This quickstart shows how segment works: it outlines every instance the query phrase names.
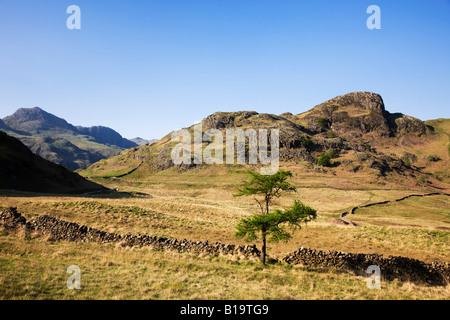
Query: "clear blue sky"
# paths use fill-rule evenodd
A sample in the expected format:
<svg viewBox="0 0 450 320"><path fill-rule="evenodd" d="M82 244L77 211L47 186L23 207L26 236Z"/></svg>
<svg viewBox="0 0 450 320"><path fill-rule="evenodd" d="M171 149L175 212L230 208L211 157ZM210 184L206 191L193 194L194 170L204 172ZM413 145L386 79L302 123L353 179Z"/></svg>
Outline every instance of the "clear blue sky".
<svg viewBox="0 0 450 320"><path fill-rule="evenodd" d="M251 110L276 114L285 112L300 113L332 97L354 91L371 91L382 94L388 111L399 112L423 119L450 118L450 0L373 1L355 0L344 1L258 0L156 0L149 1L49 0L0 0L0 119L12 113L18 108L38 106L79 126L104 125L113 128L126 137L160 138L172 130L187 126L217 111ZM81 30L68 30L66 8L73 3L81 7ZM368 30L366 8L373 3L381 8L381 30Z"/></svg>

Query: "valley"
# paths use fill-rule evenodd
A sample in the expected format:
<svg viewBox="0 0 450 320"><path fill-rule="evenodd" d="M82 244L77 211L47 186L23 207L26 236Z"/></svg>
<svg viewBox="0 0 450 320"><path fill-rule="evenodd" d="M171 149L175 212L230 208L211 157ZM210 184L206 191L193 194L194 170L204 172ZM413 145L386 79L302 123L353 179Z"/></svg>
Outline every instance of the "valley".
<svg viewBox="0 0 450 320"><path fill-rule="evenodd" d="M3 286L2 296L20 298L62 297L73 298L99 298L166 299L191 298L208 299L335 299L444 298L449 296L448 287L437 287L393 281L382 281L382 290L367 290L364 277L331 269L327 270L275 264L262 268L258 262L206 256L200 257L186 253L160 252L144 248L123 248L116 245L55 242L39 237L28 238L3 232L2 237L2 261L10 261L2 266L2 282L17 284ZM233 197L237 182L245 178L244 170L222 171L216 167L183 173L164 172L145 180L112 181L106 178L102 184L119 191L86 196L60 196L28 194L0 194L1 207L15 206L28 219L46 214L65 220L120 234L137 234L243 245L247 243L234 237L235 227L240 218L250 215L258 207L251 200ZM319 176L311 173L295 177L298 193L278 199L273 206L282 207L289 206L294 197L318 210L318 219L297 231L288 243L268 244L268 257L278 258L301 247L348 252L403 256L427 262L450 260L449 249L450 197L438 196L407 200L391 205L361 209L349 218L357 227L337 225L329 220L354 205L397 198L413 193L426 193L430 189L416 188L407 191L400 185L387 188L364 180ZM77 264L82 269L84 290L71 294L56 284L64 277L64 264ZM23 292L18 288L23 281L16 268L35 284L30 287L49 287L49 291L35 291ZM272 286L269 292L263 293L261 286ZM21 258L24 251L28 258ZM39 270L41 277L34 274ZM108 283L105 289L101 283Z"/></svg>
<svg viewBox="0 0 450 320"><path fill-rule="evenodd" d="M283 257L303 247L321 251L396 256L419 260L427 264L442 263L448 267L450 243L449 126L449 118L423 122L404 115L392 114L385 110L381 97L371 93L353 93L332 99L300 115L284 114L279 116L249 112L214 113L202 121L203 129L252 128L280 129L280 169L292 171L291 183L298 189L273 200L271 208L287 209L296 199L317 211L317 218L296 231L288 242L268 243L269 262L265 267L256 261L212 255L198 255L188 252L160 251L144 246L126 246L116 243L73 242L54 240L51 236L3 228L0 234L0 297L15 299L303 299L449 299L450 287L383 279L381 290L368 290L365 276L343 270L284 263ZM257 203L250 197L234 197L248 176L246 169L258 170L262 165L214 164L173 164L169 152L178 143L168 134L159 141L130 148L113 157L102 160L72 174L96 184L94 189L76 193L60 192L58 188L40 191L38 183L33 190L19 187L0 189L0 210L13 207L29 221L44 215L118 235L144 235L183 240L239 245L255 244L259 248L260 242L250 243L235 237L237 222L259 211ZM76 264L82 271L83 290L69 292L65 286L65 267ZM8 170L2 177L15 180ZM329 156L328 163L320 163L319 158ZM202 150L211 143L203 141Z"/></svg>

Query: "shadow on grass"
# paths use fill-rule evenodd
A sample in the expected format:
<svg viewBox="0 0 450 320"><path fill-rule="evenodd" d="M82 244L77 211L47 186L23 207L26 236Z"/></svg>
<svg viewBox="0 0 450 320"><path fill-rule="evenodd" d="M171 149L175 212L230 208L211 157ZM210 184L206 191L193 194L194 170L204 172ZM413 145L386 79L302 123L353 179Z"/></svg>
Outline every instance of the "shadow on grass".
<svg viewBox="0 0 450 320"><path fill-rule="evenodd" d="M70 193L61 194L57 193L42 193L22 191L14 190L0 189L0 197L28 197L32 198L37 197L73 197L99 199L112 199L135 198L149 198L153 197L149 194L138 192L131 192L117 191L119 190L105 188L105 189L98 191L84 193L80 193L76 194Z"/></svg>

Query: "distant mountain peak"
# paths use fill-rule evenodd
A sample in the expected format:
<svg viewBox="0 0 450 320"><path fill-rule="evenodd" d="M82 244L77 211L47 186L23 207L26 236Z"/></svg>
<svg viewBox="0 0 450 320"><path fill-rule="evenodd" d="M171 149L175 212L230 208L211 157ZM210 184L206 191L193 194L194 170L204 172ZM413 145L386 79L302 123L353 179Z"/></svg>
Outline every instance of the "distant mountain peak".
<svg viewBox="0 0 450 320"><path fill-rule="evenodd" d="M15 113L3 119L4 123L11 128L15 130L20 130L28 132L36 132L44 130L58 129L69 130L76 130L74 126L70 125L67 121L52 114L47 112L39 107L34 107L32 108L22 108L18 109Z"/></svg>
<svg viewBox="0 0 450 320"><path fill-rule="evenodd" d="M47 112L41 108L37 106L34 107L28 108L19 108L12 116L18 117L26 115L28 115L32 117L43 116L52 116L57 117Z"/></svg>
<svg viewBox="0 0 450 320"><path fill-rule="evenodd" d="M124 138L117 132L109 127L101 126L84 127L78 126L77 128L81 134L85 134L94 137L96 141L103 144L112 145L122 148L126 149L138 146L139 145L134 142Z"/></svg>
<svg viewBox="0 0 450 320"><path fill-rule="evenodd" d="M6 132L12 136L18 137L24 143L34 152L51 161L57 162L62 164L73 170L77 169L104 158L117 154L122 150L138 146L137 144L122 137L119 133L112 129L104 126L96 126L88 128L82 127L76 127L69 123L64 119L58 117L46 111L39 107L31 108L20 108L13 114L4 118L0 125L0 129Z"/></svg>
<svg viewBox="0 0 450 320"><path fill-rule="evenodd" d="M128 140L132 141L138 145L140 146L141 145L151 144L159 140L155 139L150 139L150 140L139 137L135 137L137 138L129 139Z"/></svg>

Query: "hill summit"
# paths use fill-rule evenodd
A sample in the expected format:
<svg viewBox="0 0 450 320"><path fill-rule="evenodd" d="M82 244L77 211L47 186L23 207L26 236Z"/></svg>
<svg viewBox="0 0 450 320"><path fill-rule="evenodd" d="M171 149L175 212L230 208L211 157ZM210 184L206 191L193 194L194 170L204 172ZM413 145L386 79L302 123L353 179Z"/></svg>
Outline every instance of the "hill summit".
<svg viewBox="0 0 450 320"><path fill-rule="evenodd" d="M54 130L58 130L75 131L77 130L74 126L70 125L67 121L54 115L49 113L38 107L32 108L20 108L12 115L6 117L2 120L8 127L15 130L22 131L30 133L38 133L42 131Z"/></svg>
<svg viewBox="0 0 450 320"><path fill-rule="evenodd" d="M227 129L279 129L280 159L284 164L293 163L318 173L327 173L360 174L376 177L386 177L390 175L417 176L420 167L426 172L446 172L446 161L429 162L431 155L436 153L436 159L449 159L447 133L418 119L398 113L391 113L386 110L382 97L378 94L370 92L352 92L326 101L305 112L294 115L288 112L277 115L252 111L226 112L215 112L201 121L203 133L209 129L217 129L223 132ZM172 168L183 171L200 165L174 165L171 158L171 150L176 144L169 133L156 143L127 150L117 156L92 165L81 173L86 176L124 176L137 177ZM319 163L319 158L326 153L332 158L327 166ZM212 142L203 141L203 149ZM187 129L193 133L194 125ZM440 129L443 123L439 122Z"/></svg>

